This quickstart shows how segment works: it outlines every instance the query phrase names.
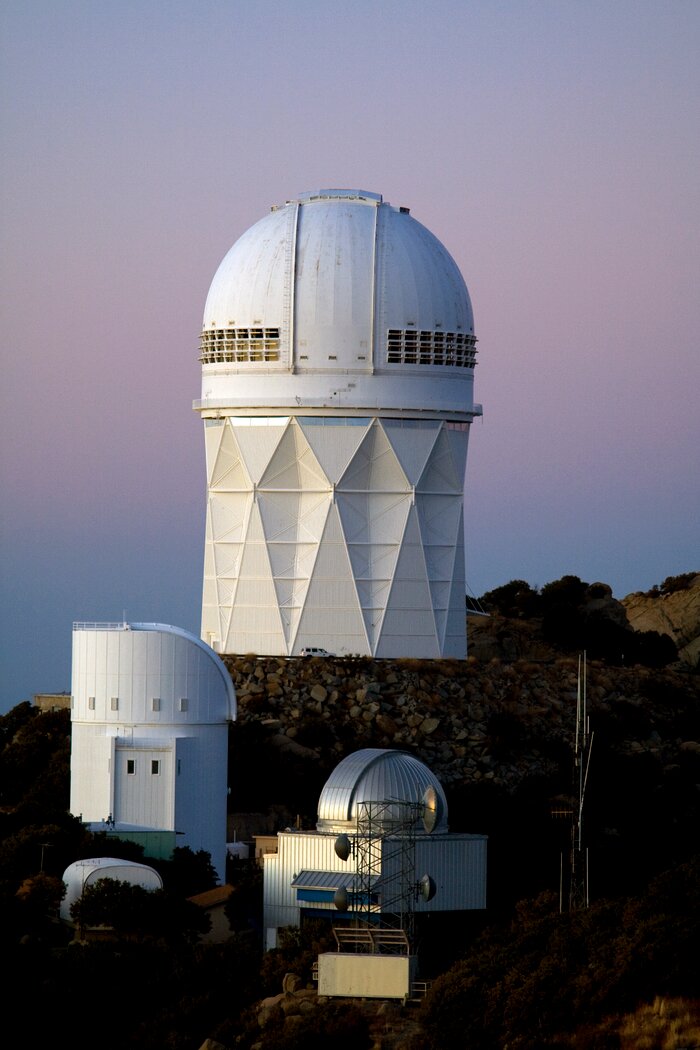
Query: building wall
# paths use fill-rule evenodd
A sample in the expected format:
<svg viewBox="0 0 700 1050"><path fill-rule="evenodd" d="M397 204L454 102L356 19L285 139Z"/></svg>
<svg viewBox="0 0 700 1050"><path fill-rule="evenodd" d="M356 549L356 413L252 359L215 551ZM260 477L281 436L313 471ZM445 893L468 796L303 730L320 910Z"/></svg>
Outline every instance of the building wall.
<svg viewBox="0 0 700 1050"><path fill-rule="evenodd" d="M465 657L466 647L463 492L468 432L444 421L361 417L273 416L206 421L208 492L202 620L202 637L219 652L297 655L305 646L320 646L337 655L352 653L382 657Z"/></svg>
<svg viewBox="0 0 700 1050"><path fill-rule="evenodd" d="M486 908L486 853L487 841L486 836L449 833L417 836L415 842L415 865L412 882L417 883L426 873L432 877L436 886L436 893L432 901L416 900L414 906L416 913L472 910ZM344 862L335 853L335 835L292 831L278 833L278 853L264 856L264 922L267 948L274 947L276 943L276 931L279 927L300 925L301 908L309 906L297 900L297 890L290 885L303 870L338 872L339 879L356 871L356 861L352 856ZM401 861L397 855L396 843L385 839L380 848L384 900L394 900L401 895L400 872ZM339 914L332 900L314 902L313 909Z"/></svg>

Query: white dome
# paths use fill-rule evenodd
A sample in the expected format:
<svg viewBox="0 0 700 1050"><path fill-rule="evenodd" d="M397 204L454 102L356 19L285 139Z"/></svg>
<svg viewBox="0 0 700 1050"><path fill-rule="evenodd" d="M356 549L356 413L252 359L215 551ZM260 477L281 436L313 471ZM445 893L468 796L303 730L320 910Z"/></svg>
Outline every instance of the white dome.
<svg viewBox="0 0 700 1050"><path fill-rule="evenodd" d="M467 287L454 260L439 240L404 209L390 206L380 195L358 190L318 190L276 207L237 240L216 271L205 305L201 346L203 373L202 402L198 407L234 408L255 403L272 408L286 403L325 408L430 408L479 414L472 402L475 345L473 312ZM284 381L261 384L250 381L262 374ZM342 396L338 397L339 375L351 378ZM413 392L405 379L413 377Z"/></svg>
<svg viewBox="0 0 700 1050"><path fill-rule="evenodd" d="M435 802L435 832L447 832L447 801L439 780L425 764L408 752L386 749L367 748L352 753L339 763L324 786L319 799L317 827L319 831L346 831L356 826L359 806L372 803L379 822L391 823L403 818L401 803L417 806L422 804L427 790L432 789ZM423 827L422 814L416 816L416 829ZM396 803L386 807L383 803Z"/></svg>

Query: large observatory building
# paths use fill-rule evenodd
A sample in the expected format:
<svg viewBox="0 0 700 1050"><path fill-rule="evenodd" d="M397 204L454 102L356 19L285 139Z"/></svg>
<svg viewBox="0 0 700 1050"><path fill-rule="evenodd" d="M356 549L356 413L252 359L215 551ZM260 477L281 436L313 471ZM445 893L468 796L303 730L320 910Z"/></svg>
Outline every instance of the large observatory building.
<svg viewBox="0 0 700 1050"><path fill-rule="evenodd" d="M320 647L332 653L391 657L465 657L466 641L463 500L469 426L482 409L473 400L475 341L472 307L463 278L446 248L403 207L393 207L373 192L331 189L306 193L273 209L239 238L218 267L206 301L201 339L202 393L195 405L205 424L208 495L201 636L217 653L299 654L305 647Z"/></svg>

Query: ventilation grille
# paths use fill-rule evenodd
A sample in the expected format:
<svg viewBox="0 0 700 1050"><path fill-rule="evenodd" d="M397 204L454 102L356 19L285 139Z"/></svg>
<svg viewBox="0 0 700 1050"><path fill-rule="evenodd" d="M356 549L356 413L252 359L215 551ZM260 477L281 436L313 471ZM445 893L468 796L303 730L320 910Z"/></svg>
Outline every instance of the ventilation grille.
<svg viewBox="0 0 700 1050"><path fill-rule="evenodd" d="M200 361L205 364L226 362L245 363L276 362L280 360L280 328L238 328L230 327L204 330L200 337Z"/></svg>
<svg viewBox="0 0 700 1050"><path fill-rule="evenodd" d="M433 331L401 330L389 329L387 340L387 360L389 364L409 364L474 368L476 363L476 338L470 334Z"/></svg>

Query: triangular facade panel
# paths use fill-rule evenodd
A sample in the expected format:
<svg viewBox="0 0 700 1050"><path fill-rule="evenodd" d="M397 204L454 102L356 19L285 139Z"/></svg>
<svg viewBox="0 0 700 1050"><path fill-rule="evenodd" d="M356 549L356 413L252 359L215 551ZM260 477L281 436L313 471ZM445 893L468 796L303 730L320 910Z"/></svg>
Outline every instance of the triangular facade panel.
<svg viewBox="0 0 700 1050"><path fill-rule="evenodd" d="M330 483L335 484L339 481L356 452L368 429L368 425L361 426L357 425L323 426L299 419L299 424L317 460Z"/></svg>
<svg viewBox="0 0 700 1050"><path fill-rule="evenodd" d="M462 514L462 495L421 494L416 493L416 505L418 512L422 539L424 544L453 545L458 537L459 524Z"/></svg>
<svg viewBox="0 0 700 1050"><path fill-rule="evenodd" d="M369 429L351 462L337 485L342 491L410 491L411 486L389 441L381 426L376 424Z"/></svg>
<svg viewBox="0 0 700 1050"><path fill-rule="evenodd" d="M286 429L284 425L266 426L237 426L232 421L231 430L234 435L247 471L253 483L258 484L262 475L266 469L277 446L281 440Z"/></svg>
<svg viewBox="0 0 700 1050"><path fill-rule="evenodd" d="M215 547L214 552L215 572L217 577L237 577L242 547L242 543L218 542Z"/></svg>
<svg viewBox="0 0 700 1050"><path fill-rule="evenodd" d="M210 485L220 444L224 432L225 426L224 421L216 421L208 420L204 430L205 436L205 451L207 471L207 480Z"/></svg>
<svg viewBox="0 0 700 1050"><path fill-rule="evenodd" d="M305 646L322 646L330 651L368 654L368 645L350 562L336 507L332 505L329 511L325 529L318 551L294 643L295 653ZM318 642L322 637L326 644Z"/></svg>
<svg viewBox="0 0 700 1050"><path fill-rule="evenodd" d="M252 493L225 493L211 495L209 505L211 530L212 538L215 542L225 540L232 542L238 542L242 540L249 511L252 505Z"/></svg>
<svg viewBox="0 0 700 1050"><path fill-rule="evenodd" d="M221 441L211 475L210 488L218 490L248 491L251 487L250 479L242 462L239 449L230 427L226 426Z"/></svg>
<svg viewBox="0 0 700 1050"><path fill-rule="evenodd" d="M454 460L452 444L444 429L439 434L417 486L418 491L429 493L463 493L464 481L464 472L458 470Z"/></svg>
<svg viewBox="0 0 700 1050"><path fill-rule="evenodd" d="M303 432L298 426L290 425L286 429L269 462L260 480L259 485L261 489L284 489L312 491L317 488L322 491L330 489L328 480L315 457Z"/></svg>
<svg viewBox="0 0 700 1050"><path fill-rule="evenodd" d="M462 479L462 485L465 479L469 431L458 431L446 428L445 432L451 449L454 466L458 477Z"/></svg>
<svg viewBox="0 0 700 1050"><path fill-rule="evenodd" d="M382 425L406 476L411 485L417 485L440 431L441 423L437 420L432 426L414 426L404 425L404 421L383 421Z"/></svg>

